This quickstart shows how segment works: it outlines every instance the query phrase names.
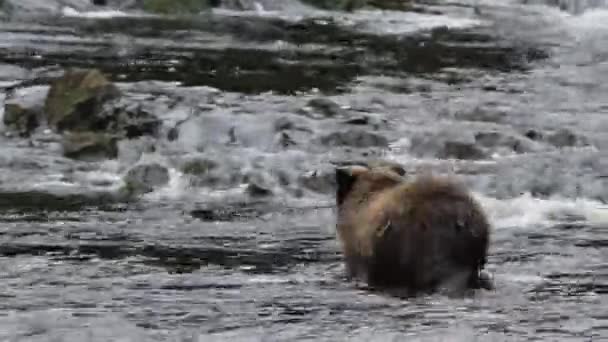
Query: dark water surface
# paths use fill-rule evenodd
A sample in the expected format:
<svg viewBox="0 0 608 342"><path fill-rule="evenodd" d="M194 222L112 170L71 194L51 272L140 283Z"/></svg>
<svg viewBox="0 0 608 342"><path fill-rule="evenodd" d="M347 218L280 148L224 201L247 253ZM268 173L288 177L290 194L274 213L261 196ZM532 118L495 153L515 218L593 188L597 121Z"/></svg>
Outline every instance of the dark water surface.
<svg viewBox="0 0 608 342"><path fill-rule="evenodd" d="M214 15L178 19L117 15L66 10L62 14L8 16L0 22L0 83L4 96L16 89L26 95L45 91L50 79L69 66L100 68L120 86L129 101L138 101L162 119L168 138L122 142L117 160L85 163L62 157L57 138L44 130L27 139L4 134L0 140L0 341L590 341L608 340L608 31L608 12L600 1L584 7L579 1L562 1L561 6L545 6L543 1L461 1L422 5L428 13L361 11L349 14L315 11L295 2L263 2L268 12L216 10ZM371 292L345 280L341 255L335 236L330 177L333 163L379 157L403 162L410 171L429 166L437 172L455 173L475 191L494 227L488 268L497 283L496 291L482 291L463 299L434 295L404 301ZM170 183L132 202L118 202L115 193L131 165L154 161L170 169ZM204 158L216 163L214 175L191 177L180 166L190 158ZM273 195L253 199L244 189L254 179Z"/></svg>

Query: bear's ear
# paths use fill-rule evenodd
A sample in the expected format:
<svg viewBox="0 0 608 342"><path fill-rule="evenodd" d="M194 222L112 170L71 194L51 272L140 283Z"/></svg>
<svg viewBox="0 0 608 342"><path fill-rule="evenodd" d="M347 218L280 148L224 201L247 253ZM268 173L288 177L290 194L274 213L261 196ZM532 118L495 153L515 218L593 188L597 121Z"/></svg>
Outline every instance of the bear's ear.
<svg viewBox="0 0 608 342"><path fill-rule="evenodd" d="M349 167L339 167L335 169L336 191L336 200L338 205L341 205L346 197L352 189L354 184L361 173L369 170L365 167L361 166L353 166Z"/></svg>
<svg viewBox="0 0 608 342"><path fill-rule="evenodd" d="M404 176L406 174L406 170L400 165L394 164L395 165L391 165L390 168L391 170L400 176Z"/></svg>

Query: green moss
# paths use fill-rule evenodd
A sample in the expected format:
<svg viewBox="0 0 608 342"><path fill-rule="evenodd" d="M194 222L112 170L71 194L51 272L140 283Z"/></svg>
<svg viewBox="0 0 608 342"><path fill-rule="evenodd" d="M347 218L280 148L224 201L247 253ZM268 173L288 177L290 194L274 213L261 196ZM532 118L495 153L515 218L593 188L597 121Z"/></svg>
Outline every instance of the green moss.
<svg viewBox="0 0 608 342"><path fill-rule="evenodd" d="M119 96L120 92L99 70L95 69L82 70L68 69L63 76L53 82L45 103L45 111L47 114L49 124L59 131L66 129L89 129L92 124L90 118L96 114L100 109L102 104L107 100Z"/></svg>
<svg viewBox="0 0 608 342"><path fill-rule="evenodd" d="M196 14L202 10L209 9L211 5L209 0L143 0L143 8L145 11L157 13L162 14Z"/></svg>

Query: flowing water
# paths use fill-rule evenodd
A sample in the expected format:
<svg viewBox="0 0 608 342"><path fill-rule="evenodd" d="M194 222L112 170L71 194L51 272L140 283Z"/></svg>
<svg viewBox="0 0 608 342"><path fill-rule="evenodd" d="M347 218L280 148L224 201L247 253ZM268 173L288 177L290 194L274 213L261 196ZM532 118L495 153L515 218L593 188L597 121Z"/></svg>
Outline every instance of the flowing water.
<svg viewBox="0 0 608 342"><path fill-rule="evenodd" d="M132 99L162 118L168 137L121 142L119 158L92 163L63 158L57 137L45 130L25 139L5 131L0 146L0 341L21 341L585 341L608 340L608 83L608 9L602 1L452 1L422 5L414 12L362 10L353 13L323 12L294 1L241 2L241 9L225 7L191 18L156 17L119 9L62 7L57 12L17 10L0 21L0 80L4 98L10 91L45 94L49 80L69 66L100 68ZM334 163L383 157L404 163L409 172L424 169L453 174L471 187L494 225L488 267L496 283L496 291L481 291L463 299L435 295L403 300L371 292L345 280L341 255L335 236L331 171ZM122 177L132 165L154 161L170 169L170 183L132 202L115 201L111 195L122 183ZM190 175L179 166L193 158L203 158L215 168L213 175ZM246 189L254 178L266 196L251 196ZM44 7L45 1L28 1Z"/></svg>

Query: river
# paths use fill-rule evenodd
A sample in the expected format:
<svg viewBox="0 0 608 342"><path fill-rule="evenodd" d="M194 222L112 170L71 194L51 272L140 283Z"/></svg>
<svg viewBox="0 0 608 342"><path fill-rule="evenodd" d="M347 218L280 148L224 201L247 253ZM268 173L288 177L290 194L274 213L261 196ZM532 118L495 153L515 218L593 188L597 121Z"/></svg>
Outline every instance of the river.
<svg viewBox="0 0 608 342"><path fill-rule="evenodd" d="M212 12L189 18L157 17L123 9L63 7L32 12L18 7L0 20L0 101L16 90L28 95L45 90L50 79L69 66L101 68L132 101L138 101L163 120L168 136L121 142L117 159L85 162L63 157L56 136L44 130L24 139L0 125L0 338L5 341L608 341L608 48L608 8L603 1L525 1L455 0L423 4L414 12L359 10L352 13L321 11L292 0L250 2L250 9L214 8ZM378 294L346 281L335 230L331 170L339 162L381 157L403 163L409 172L425 169L454 174L470 187L487 212L493 227L488 267L497 288L460 299L431 295L404 300ZM131 202L114 201L99 194L115 192L132 165L155 161L169 170L170 182ZM194 176L183 169L185 160L202 160L210 169ZM46 1L28 0L43 7Z"/></svg>

